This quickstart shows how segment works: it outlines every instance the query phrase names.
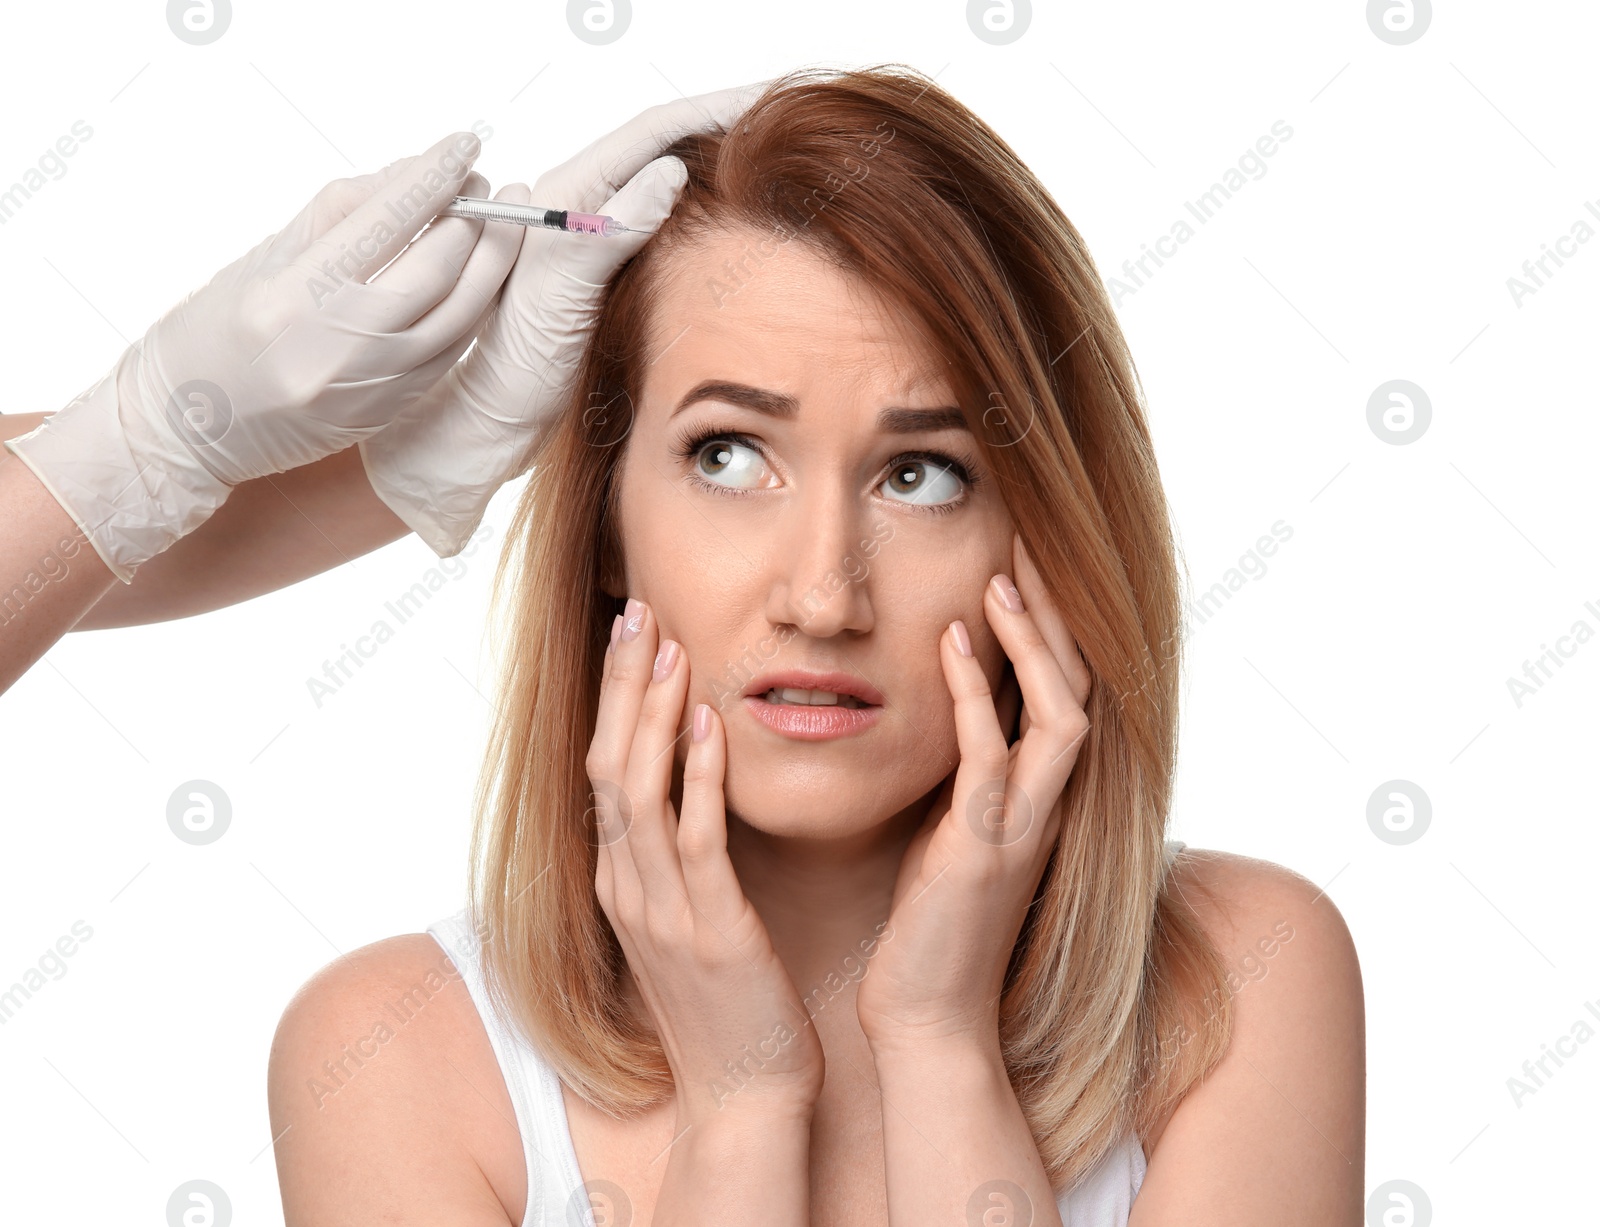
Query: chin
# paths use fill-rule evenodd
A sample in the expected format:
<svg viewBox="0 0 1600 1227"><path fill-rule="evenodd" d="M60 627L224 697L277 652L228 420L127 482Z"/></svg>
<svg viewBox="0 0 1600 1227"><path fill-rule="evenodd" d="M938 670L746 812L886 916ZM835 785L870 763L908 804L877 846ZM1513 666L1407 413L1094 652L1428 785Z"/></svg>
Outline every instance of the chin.
<svg viewBox="0 0 1600 1227"><path fill-rule="evenodd" d="M729 804L728 819L730 823L739 822L772 838L826 840L847 838L860 833L859 815L842 815L837 809L824 803L812 805L798 799L794 804L776 810L758 806L754 811Z"/></svg>
<svg viewBox="0 0 1600 1227"><path fill-rule="evenodd" d="M847 839L869 832L929 795L939 781L926 788L911 780L886 778L881 770L859 767L831 770L811 764L803 771L785 770L777 764L738 771L730 764L724 783L725 805L730 822L739 821L774 838Z"/></svg>

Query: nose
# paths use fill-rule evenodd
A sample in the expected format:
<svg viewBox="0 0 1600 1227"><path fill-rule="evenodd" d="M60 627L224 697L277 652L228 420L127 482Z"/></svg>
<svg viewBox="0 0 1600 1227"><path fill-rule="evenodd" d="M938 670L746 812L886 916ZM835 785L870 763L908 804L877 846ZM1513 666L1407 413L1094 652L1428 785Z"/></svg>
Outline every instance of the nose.
<svg viewBox="0 0 1600 1227"><path fill-rule="evenodd" d="M870 575L877 544L867 510L839 484L823 483L804 498L794 499L784 513L786 520L774 546L767 616L774 625L791 624L810 637L827 638L845 631L862 632L870 630L873 621L870 594Z"/></svg>

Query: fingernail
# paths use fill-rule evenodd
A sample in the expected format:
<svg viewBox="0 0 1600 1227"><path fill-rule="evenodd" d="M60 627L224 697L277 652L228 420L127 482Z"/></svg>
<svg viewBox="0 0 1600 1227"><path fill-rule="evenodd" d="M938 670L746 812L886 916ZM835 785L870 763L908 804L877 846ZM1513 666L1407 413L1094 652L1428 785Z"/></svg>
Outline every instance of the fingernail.
<svg viewBox="0 0 1600 1227"><path fill-rule="evenodd" d="M710 709L707 704L701 703L696 706L693 718L692 733L692 741L697 743L702 741L709 735L710 717Z"/></svg>
<svg viewBox="0 0 1600 1227"><path fill-rule="evenodd" d="M610 644L607 649L608 653L614 648L617 641L619 632L623 623L623 617L619 614L614 617L611 628L610 635Z"/></svg>
<svg viewBox="0 0 1600 1227"><path fill-rule="evenodd" d="M638 636L642 632L644 608L643 603L630 597L625 607L623 615L624 622L619 637L621 641L630 641Z"/></svg>
<svg viewBox="0 0 1600 1227"><path fill-rule="evenodd" d="M655 659L652 679L656 682L663 682L670 676L679 654L679 646L675 641L667 640L661 646Z"/></svg>
<svg viewBox="0 0 1600 1227"><path fill-rule="evenodd" d="M1003 574L997 574L992 578L991 582L1005 608L1014 613L1019 613L1023 611L1023 603L1019 592L1009 577Z"/></svg>
<svg viewBox="0 0 1600 1227"><path fill-rule="evenodd" d="M962 656L970 658L973 654L968 632L963 621L958 619L949 624L955 646Z"/></svg>

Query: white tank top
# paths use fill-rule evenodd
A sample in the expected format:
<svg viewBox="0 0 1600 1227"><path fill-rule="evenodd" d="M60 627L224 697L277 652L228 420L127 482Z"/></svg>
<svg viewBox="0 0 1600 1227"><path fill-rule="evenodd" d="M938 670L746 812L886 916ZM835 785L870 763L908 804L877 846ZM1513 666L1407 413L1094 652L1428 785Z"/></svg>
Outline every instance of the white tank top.
<svg viewBox="0 0 1600 1227"><path fill-rule="evenodd" d="M479 941L465 909L427 927L457 967L483 1022L512 1101L527 1165L528 1201L521 1227L597 1227L590 1206L625 1196L622 1190L598 1178L585 1190L571 1136L559 1078L546 1059L492 1008L484 978ZM1063 1227L1124 1227L1146 1171L1146 1156L1131 1130L1073 1190L1059 1195L1058 1207ZM627 1223L631 1212L613 1203L604 1217L605 1223ZM1169 859L1186 845L1181 841L1167 841Z"/></svg>

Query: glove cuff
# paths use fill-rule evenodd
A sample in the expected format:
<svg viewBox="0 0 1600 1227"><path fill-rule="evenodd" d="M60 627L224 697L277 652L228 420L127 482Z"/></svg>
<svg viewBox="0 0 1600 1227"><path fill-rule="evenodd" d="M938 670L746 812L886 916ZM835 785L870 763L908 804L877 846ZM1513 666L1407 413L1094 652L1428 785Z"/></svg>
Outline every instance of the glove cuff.
<svg viewBox="0 0 1600 1227"><path fill-rule="evenodd" d="M130 348L107 374L32 431L6 441L6 448L23 461L74 521L112 573L123 583L130 583L137 567L197 527L225 500L231 488L208 473L172 429L154 415L121 412L118 384L137 354Z"/></svg>
<svg viewBox="0 0 1600 1227"><path fill-rule="evenodd" d="M455 491L453 496L436 494L422 475L404 472L400 463L402 455L391 451L384 443L391 428L359 441L357 445L369 483L379 499L441 558L452 557L460 552L483 518L487 502L479 490Z"/></svg>
<svg viewBox="0 0 1600 1227"><path fill-rule="evenodd" d="M358 447L368 479L376 495L441 558L457 555L482 521L491 498L510 475L505 469L514 458L499 424L474 412L461 378L462 367L459 363L385 428L359 441Z"/></svg>

